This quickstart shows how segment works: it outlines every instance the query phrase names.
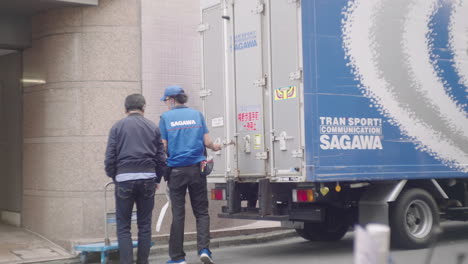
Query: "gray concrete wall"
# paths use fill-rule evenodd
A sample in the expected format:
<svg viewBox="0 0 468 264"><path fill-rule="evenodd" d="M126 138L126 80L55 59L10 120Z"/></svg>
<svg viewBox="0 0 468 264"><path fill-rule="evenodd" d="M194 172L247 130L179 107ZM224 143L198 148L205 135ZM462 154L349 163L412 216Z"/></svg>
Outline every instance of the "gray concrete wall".
<svg viewBox="0 0 468 264"><path fill-rule="evenodd" d="M22 92L20 81L21 77L21 53L16 52L4 56L0 56L0 211L6 211L18 213L21 211L22 186L21 167L21 154L22 136L21 132Z"/></svg>
<svg viewBox="0 0 468 264"><path fill-rule="evenodd" d="M23 227L39 233L67 248L71 246L70 241L84 238L103 237L102 212L103 207L102 188L109 179L104 174L103 161L108 132L114 122L124 117L123 101L126 95L141 92L140 71L140 39L139 0L101 0L98 7L84 7L55 9L32 17L32 47L24 51L24 78L45 80L47 84L24 86L24 113L23 178L24 182L23 217Z"/></svg>

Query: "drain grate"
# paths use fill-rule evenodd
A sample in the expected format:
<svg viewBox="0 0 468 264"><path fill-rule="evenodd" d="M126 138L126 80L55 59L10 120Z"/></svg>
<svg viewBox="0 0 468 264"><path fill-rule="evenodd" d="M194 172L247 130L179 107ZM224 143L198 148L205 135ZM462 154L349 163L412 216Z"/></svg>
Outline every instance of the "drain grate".
<svg viewBox="0 0 468 264"><path fill-rule="evenodd" d="M52 249L50 248L34 248L36 249L18 250L11 251L13 254L24 260L39 258L47 258L56 257L60 256L60 254Z"/></svg>

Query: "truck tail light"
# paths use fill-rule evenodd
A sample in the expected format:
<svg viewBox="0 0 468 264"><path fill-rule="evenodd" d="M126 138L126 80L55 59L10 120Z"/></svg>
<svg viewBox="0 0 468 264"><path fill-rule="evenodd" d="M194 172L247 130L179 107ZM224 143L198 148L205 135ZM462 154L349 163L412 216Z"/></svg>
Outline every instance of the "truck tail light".
<svg viewBox="0 0 468 264"><path fill-rule="evenodd" d="M226 200L226 193L225 189L212 189L211 192L211 200Z"/></svg>
<svg viewBox="0 0 468 264"><path fill-rule="evenodd" d="M314 200L314 194L312 189L293 189L292 193L293 197L293 202L313 202Z"/></svg>

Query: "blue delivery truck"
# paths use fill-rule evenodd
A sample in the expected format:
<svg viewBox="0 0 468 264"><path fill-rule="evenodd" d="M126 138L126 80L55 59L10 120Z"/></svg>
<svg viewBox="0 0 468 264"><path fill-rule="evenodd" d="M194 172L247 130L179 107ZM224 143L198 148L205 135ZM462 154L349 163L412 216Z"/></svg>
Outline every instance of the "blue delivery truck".
<svg viewBox="0 0 468 264"><path fill-rule="evenodd" d="M425 247L430 243L441 220L468 220L468 19L468 0L415 0L202 0L201 23L198 27L202 39L203 77L201 82L200 97L211 135L226 146L222 151L209 153L215 159L215 169L208 179L214 183L210 198L227 201L219 217L244 219L280 220L283 226L296 229L298 234L308 240L329 241L340 240L353 224L382 223L390 225L392 244L410 249Z"/></svg>

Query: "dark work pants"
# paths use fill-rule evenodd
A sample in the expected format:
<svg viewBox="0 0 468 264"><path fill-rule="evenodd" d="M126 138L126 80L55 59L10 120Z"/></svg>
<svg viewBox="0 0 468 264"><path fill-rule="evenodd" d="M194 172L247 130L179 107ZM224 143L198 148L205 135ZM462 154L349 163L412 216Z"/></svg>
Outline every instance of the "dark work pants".
<svg viewBox="0 0 468 264"><path fill-rule="evenodd" d="M170 197L172 206L172 212L173 216L170 234L169 247L169 255L171 259L177 261L185 258L185 253L183 249L184 235L185 211L185 204L186 190L188 189L193 212L196 219L197 235L197 246L199 251L205 248L209 249L210 232L209 228L210 222L208 211L207 182L206 177L201 176L198 164L192 166L172 168L169 180Z"/></svg>
<svg viewBox="0 0 468 264"><path fill-rule="evenodd" d="M134 203L136 204L138 233L138 244L137 263L146 264L148 260L151 243L151 228L152 212L154 205L154 199L156 183L154 179L136 180L120 182L116 182L115 192L116 206L117 232L118 241L119 245L120 263L124 264L133 263L133 251L131 233L131 217Z"/></svg>

